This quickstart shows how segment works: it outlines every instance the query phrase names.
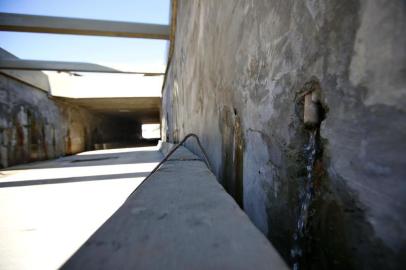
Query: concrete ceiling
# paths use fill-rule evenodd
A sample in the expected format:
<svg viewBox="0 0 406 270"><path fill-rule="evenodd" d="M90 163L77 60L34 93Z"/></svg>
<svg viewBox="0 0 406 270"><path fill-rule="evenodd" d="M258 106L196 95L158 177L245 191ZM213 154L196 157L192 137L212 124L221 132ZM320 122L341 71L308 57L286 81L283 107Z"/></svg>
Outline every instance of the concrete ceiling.
<svg viewBox="0 0 406 270"><path fill-rule="evenodd" d="M75 98L53 97L56 101L63 102L83 107L93 112L116 117L129 117L134 118L143 123L159 123L160 119L161 99L160 97L137 97L115 98Z"/></svg>

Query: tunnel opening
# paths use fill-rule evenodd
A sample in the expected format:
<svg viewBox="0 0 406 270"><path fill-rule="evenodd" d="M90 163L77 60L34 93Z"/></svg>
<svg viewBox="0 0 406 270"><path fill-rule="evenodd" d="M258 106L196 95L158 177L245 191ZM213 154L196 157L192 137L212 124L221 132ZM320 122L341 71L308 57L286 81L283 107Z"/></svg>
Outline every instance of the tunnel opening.
<svg viewBox="0 0 406 270"><path fill-rule="evenodd" d="M96 150L156 145L160 138L160 134L159 130L160 124L159 114L160 110L160 97L139 97L117 98L61 98L57 98L58 102L62 102L74 106L80 107L91 113L94 117L92 123L87 126L91 126L90 132L91 150ZM143 126L153 128L146 136L143 136Z"/></svg>
<svg viewBox="0 0 406 270"><path fill-rule="evenodd" d="M160 124L156 123L152 124L142 124L142 138L145 139L159 139L160 137Z"/></svg>

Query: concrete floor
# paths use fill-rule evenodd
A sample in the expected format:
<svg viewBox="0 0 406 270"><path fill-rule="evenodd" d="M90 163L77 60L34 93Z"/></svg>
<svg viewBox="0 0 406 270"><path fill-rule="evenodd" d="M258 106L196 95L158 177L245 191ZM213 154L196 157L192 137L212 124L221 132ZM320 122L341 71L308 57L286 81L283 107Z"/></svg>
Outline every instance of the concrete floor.
<svg viewBox="0 0 406 270"><path fill-rule="evenodd" d="M162 158L162 154L154 147L119 149L93 151L49 161L32 163L8 168L0 171L0 269L6 270L31 269L57 269L121 206L129 195Z"/></svg>

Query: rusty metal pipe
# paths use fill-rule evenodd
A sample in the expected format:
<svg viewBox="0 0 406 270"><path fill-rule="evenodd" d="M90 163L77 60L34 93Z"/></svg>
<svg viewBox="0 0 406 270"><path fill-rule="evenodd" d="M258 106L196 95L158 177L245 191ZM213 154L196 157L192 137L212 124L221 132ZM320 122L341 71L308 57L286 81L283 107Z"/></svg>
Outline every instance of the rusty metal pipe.
<svg viewBox="0 0 406 270"><path fill-rule="evenodd" d="M313 128L317 127L320 122L320 111L319 107L320 99L320 93L319 89L315 89L315 90L308 93L304 96L304 125L308 128Z"/></svg>

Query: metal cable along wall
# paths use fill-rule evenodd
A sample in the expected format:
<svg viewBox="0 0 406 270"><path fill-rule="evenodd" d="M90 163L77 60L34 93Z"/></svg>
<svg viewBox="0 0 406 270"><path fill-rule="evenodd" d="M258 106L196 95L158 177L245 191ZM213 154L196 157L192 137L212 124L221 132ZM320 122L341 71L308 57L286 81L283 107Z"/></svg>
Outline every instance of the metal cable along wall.
<svg viewBox="0 0 406 270"><path fill-rule="evenodd" d="M132 193L128 196L127 200L134 194L136 190L142 186L147 180L151 176L161 167L161 165L167 161L171 155L175 153L177 149L185 143L190 137L194 137L196 140L200 149L202 152L204 157L204 161L210 171L212 171L207 156L207 154L200 142L199 138L196 134L192 133L189 133L181 140L179 144L174 147L164 158L148 175Z"/></svg>

